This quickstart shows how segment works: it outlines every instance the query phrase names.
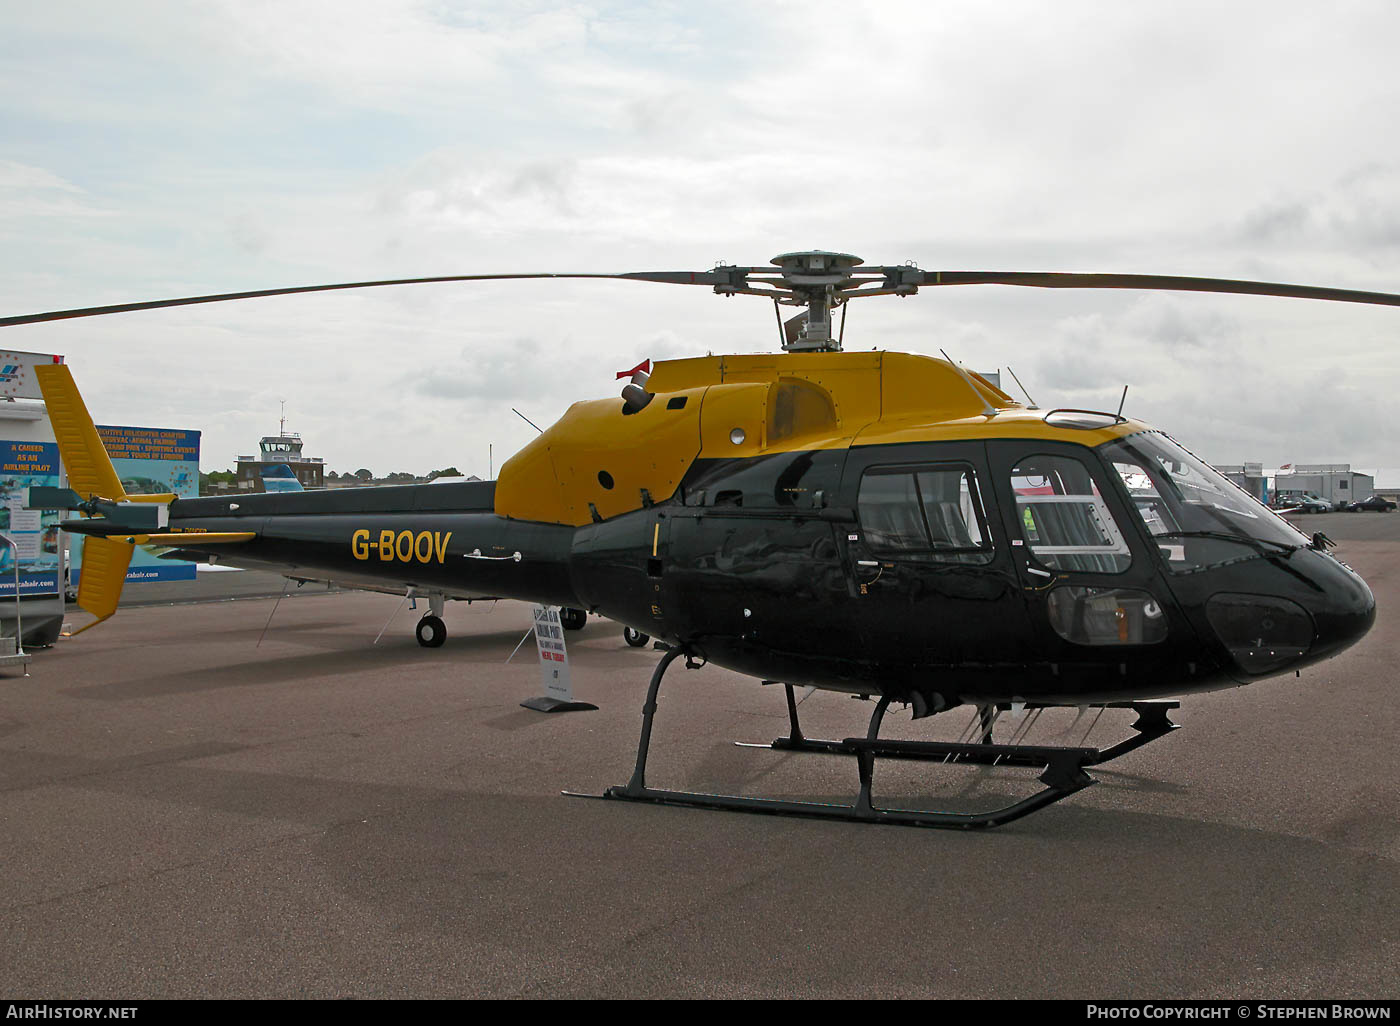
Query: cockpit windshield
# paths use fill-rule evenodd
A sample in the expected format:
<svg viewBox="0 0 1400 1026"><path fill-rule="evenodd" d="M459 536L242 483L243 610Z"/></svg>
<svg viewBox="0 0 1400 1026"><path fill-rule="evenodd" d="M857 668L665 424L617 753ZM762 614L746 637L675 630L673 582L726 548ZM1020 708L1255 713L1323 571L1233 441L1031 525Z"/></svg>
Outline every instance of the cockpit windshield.
<svg viewBox="0 0 1400 1026"><path fill-rule="evenodd" d="M1100 450L1114 467L1132 502L1173 571L1185 572L1259 554L1291 551L1307 543L1307 538L1232 482L1166 436L1156 431L1138 433L1105 445Z"/></svg>

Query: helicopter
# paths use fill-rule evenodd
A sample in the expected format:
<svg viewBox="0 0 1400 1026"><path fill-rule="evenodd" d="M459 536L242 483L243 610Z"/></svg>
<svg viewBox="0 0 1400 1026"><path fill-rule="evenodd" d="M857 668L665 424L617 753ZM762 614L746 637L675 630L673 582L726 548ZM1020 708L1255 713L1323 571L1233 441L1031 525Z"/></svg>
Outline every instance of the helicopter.
<svg viewBox="0 0 1400 1026"><path fill-rule="evenodd" d="M39 367L40 381L69 478L69 489L31 490L30 506L79 512L61 526L88 537L78 602L101 620L114 613L133 546L162 546L172 558L208 559L315 580L435 596L418 636L442 643L442 597L500 596L603 614L664 650L649 682L636 761L628 783L590 797L927 827L982 828L1013 821L1093 784L1088 770L1171 733L1181 696L1254 683L1331 657L1363 637L1376 617L1372 591L1318 533L1309 539L1167 435L1118 412L1037 408L947 357L843 350L846 305L856 299L967 284L1220 292L1400 306L1400 295L1261 282L1156 275L924 270L911 264L870 267L853 254L815 250L779 254L768 267L721 265L709 271L474 275L345 283L171 299L0 318L1 326L278 295L397 285L510 279L605 278L707 286L720 296L753 295L773 300L781 352L669 360L635 373L617 398L580 401L503 465L496 481L184 498L123 493L66 364ZM859 789L851 805L655 789L644 778L661 681L678 658L693 669L708 661L785 689L790 732L762 748L844 756L856 761ZM874 766L880 758L1039 768L1040 791L1003 808L969 813L880 807L872 797ZM999 741L996 720L1057 707L1134 710L1133 735L1107 748L1027 744L1023 728ZM837 740L804 736L794 689L821 689L875 700L866 735ZM917 719L970 707L972 719L957 742L881 739L885 712L897 701Z"/></svg>

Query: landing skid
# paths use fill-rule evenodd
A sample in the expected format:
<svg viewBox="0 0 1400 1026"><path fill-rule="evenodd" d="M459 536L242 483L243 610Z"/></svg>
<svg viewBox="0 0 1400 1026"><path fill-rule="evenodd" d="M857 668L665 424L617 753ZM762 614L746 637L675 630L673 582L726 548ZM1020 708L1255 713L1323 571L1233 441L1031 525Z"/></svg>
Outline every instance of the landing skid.
<svg viewBox="0 0 1400 1026"><path fill-rule="evenodd" d="M1109 703L1100 708L1133 708L1138 714L1133 736L1107 749L994 743L991 739L995 710L985 707L973 725L983 740L973 743L882 740L877 736L890 700L888 696L879 698L865 737L836 740L807 739L801 732L792 686L784 684L790 720L790 734L767 745L739 744L747 747L853 756L858 764L859 790L852 805L780 800L657 789L646 786L645 771L660 682L672 662L684 654L691 669L698 665L682 647L669 650L654 671L646 700L636 765L628 784L609 788L601 795L573 795L668 805L937 828L979 829L997 826L1030 814L1095 783L1083 767L1105 763L1179 728L1166 715L1180 704L1173 700ZM872 787L876 757L945 762L1040 767L1043 790L1003 808L978 814L882 808L873 804Z"/></svg>

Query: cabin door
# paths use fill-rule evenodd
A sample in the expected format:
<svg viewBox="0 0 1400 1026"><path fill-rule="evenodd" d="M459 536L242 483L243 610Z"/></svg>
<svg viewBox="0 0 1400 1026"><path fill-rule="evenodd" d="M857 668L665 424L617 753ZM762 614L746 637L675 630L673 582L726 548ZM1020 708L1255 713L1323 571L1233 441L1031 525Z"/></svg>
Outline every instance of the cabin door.
<svg viewBox="0 0 1400 1026"><path fill-rule="evenodd" d="M1124 660L1122 653L1162 641L1168 636L1167 603L1163 603L1154 560L1145 557L1135 535L1135 515L1111 486L1099 461L1084 447L1055 443L1004 440L987 443L1004 526L1044 661L1055 665L1102 663L1116 667Z"/></svg>
<svg viewBox="0 0 1400 1026"><path fill-rule="evenodd" d="M1030 642L1024 597L1003 528L994 508L984 443L969 441L855 448L848 458L842 496L855 509L857 522L843 535L856 613L869 651L882 679L950 694L980 690L996 680L1015 678L1027 657Z"/></svg>

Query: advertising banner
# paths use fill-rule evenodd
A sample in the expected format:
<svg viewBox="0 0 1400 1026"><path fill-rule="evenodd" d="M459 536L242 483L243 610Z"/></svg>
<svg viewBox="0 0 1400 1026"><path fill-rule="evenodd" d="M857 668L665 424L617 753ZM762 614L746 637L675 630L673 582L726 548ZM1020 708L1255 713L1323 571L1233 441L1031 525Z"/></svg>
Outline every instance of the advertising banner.
<svg viewBox="0 0 1400 1026"><path fill-rule="evenodd" d="M558 607L535 605L533 609L534 628L540 665L541 681L545 688L547 697L566 703L573 701L568 659Z"/></svg>
<svg viewBox="0 0 1400 1026"><path fill-rule="evenodd" d="M59 594L59 531L57 525L64 515L59 511L24 510L28 487L34 486L59 486L59 450L54 442L0 441L0 532L14 544L0 544L0 599L15 597L15 558L19 560L19 586L21 595Z"/></svg>
<svg viewBox="0 0 1400 1026"><path fill-rule="evenodd" d="M63 362L63 357L52 354L42 354L16 351L0 350L0 397L41 399L42 395L32 368L37 364L50 364Z"/></svg>
<svg viewBox="0 0 1400 1026"><path fill-rule="evenodd" d="M97 425L99 435L127 495L173 493L179 496L197 496L199 484L199 454L200 432L193 430ZM136 547L126 578L128 582L192 580L196 577L195 563L162 559L143 548ZM81 570L81 541L75 537L72 548L73 582L77 583Z"/></svg>

